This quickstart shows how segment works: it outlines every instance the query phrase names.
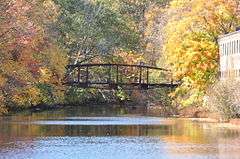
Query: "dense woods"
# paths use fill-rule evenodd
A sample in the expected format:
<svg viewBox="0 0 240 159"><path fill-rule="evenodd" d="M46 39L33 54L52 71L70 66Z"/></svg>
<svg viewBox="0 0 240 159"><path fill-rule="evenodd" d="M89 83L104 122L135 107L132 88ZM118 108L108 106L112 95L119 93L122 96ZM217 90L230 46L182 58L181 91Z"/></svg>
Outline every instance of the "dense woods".
<svg viewBox="0 0 240 159"><path fill-rule="evenodd" d="M0 39L1 61L0 81L1 89L1 112L5 112L10 109L40 105L45 105L60 104L66 101L66 95L78 96L95 96L98 94L97 90L86 91L63 87L62 83L67 72L65 68L66 64L71 64L91 62L107 62L138 63L143 59L144 49L147 42L145 39L147 30L146 25L147 21L146 14L151 7L162 6L165 1L146 1L142 0L136 1L121 0L117 1L97 0L82 1L76 0L35 0L31 1L23 0L1 0L1 21L0 25L1 29ZM121 96L125 93L122 92L116 92ZM68 100L73 98L67 97Z"/></svg>
<svg viewBox="0 0 240 159"><path fill-rule="evenodd" d="M1 20L0 24L1 30L0 37L1 63L0 70L1 100L1 110L5 111L4 108L14 107L18 106L23 107L28 107L33 105L37 105L41 103L50 103L58 102L62 95L58 90L61 85L61 79L64 74L64 67L67 62L67 55L65 51L63 51L51 35L54 34L53 28L51 27L58 17L57 12L57 8L52 1L33 1L31 2L23 0L17 1L8 0L0 1L1 5Z"/></svg>
<svg viewBox="0 0 240 159"><path fill-rule="evenodd" d="M209 86L216 82L218 80L219 68L218 36L234 31L240 22L238 8L239 0L214 0L210 1L200 0L192 0L194 1L186 0L173 0L168 10L169 18L166 27L166 37L164 54L167 62L173 71L175 78L183 81L183 83L172 95L176 97L176 102L183 106L196 105L202 105L204 97Z"/></svg>
<svg viewBox="0 0 240 159"><path fill-rule="evenodd" d="M219 35L234 31L239 22L239 0L213 0L209 1L201 0L30 0L0 0L0 85L1 89L0 96L0 112L6 113L8 109L22 108L40 105L47 105L62 104L75 101L77 96L77 102L91 96L101 96L105 93L98 90L84 90L66 87L61 85L67 72L65 65L91 62L96 63L117 63L137 64L142 61L148 64L171 69L175 80L182 81L182 85L169 95L174 99L173 104L179 106L202 105L208 88L217 81L219 61L219 57L217 41ZM120 90L114 93L121 99L126 99L124 92ZM151 74L151 78L159 78L158 74Z"/></svg>

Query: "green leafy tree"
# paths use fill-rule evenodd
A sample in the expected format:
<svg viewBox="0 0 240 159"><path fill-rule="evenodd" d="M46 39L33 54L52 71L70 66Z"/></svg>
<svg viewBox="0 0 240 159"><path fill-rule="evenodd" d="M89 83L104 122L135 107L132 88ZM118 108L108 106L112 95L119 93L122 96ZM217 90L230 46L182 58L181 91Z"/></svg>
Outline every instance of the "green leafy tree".
<svg viewBox="0 0 240 159"><path fill-rule="evenodd" d="M116 7L111 7L110 3L117 4L110 1L99 0L94 1L72 0L67 1L63 0L57 0L56 2L61 9L61 14L58 20L57 24L61 38L59 39L64 46L69 50L70 60L71 63L76 63L91 59L96 56L110 54L115 50L119 48L135 50L138 46L139 36L131 27L125 19L121 16Z"/></svg>

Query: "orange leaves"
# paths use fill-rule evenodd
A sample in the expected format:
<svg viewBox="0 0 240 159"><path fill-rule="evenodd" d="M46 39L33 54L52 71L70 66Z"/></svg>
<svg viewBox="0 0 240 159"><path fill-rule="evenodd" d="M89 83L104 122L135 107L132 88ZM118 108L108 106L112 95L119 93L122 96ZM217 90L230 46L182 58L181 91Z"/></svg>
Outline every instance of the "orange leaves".
<svg viewBox="0 0 240 159"><path fill-rule="evenodd" d="M52 76L52 72L47 68L41 67L39 71L40 73L39 81L42 83L46 83L50 82Z"/></svg>
<svg viewBox="0 0 240 159"><path fill-rule="evenodd" d="M30 106L39 104L41 100L41 93L37 86L41 82L48 84L60 83L65 70L65 66L67 62L67 58L64 51L55 46L56 44L50 40L47 27L55 16L54 4L52 0L46 0L42 1L38 0L31 1L23 0L5 0L0 2L1 8L0 12L1 16L0 31L0 75L0 87L3 94L0 94L0 102L4 103L8 106L13 103L17 106ZM45 15L47 11L50 15ZM0 113L2 106L0 103ZM50 13L51 8L53 12Z"/></svg>
<svg viewBox="0 0 240 159"><path fill-rule="evenodd" d="M48 81L48 82L53 83L61 83L61 79L63 78L65 71L65 66L67 65L68 59L66 53L58 47L54 45L49 45L49 48L42 51L38 54L37 58L41 63L42 65L41 70L46 70L44 71L39 71L42 72L49 72L45 75L50 76L46 79L50 78ZM41 80L39 81L43 80L41 75Z"/></svg>
<svg viewBox="0 0 240 159"><path fill-rule="evenodd" d="M52 0L44 0L43 3L44 11L46 18L50 19L52 21L56 21L57 18L60 12L59 12L58 8L54 3Z"/></svg>
<svg viewBox="0 0 240 159"><path fill-rule="evenodd" d="M144 62L144 60L143 55L135 52L130 51L128 52L120 50L114 53L114 61L112 62L117 63L133 65L138 65L141 63L139 62ZM130 68L130 67L127 69L121 69L120 71L127 76L125 78L133 82L135 79L136 81L136 74L139 74L139 69L135 68L137 67Z"/></svg>
<svg viewBox="0 0 240 159"><path fill-rule="evenodd" d="M0 87L6 86L5 85L7 80L1 73L0 75ZM0 101L1 101L1 100L0 99Z"/></svg>
<svg viewBox="0 0 240 159"><path fill-rule="evenodd" d="M216 40L220 34L232 31L240 22L237 16L236 10L237 6L237 1L233 0L213 0L209 1L201 0L173 0L169 9L170 18L166 27L166 40L164 49L167 56L167 62L172 65L172 70L174 70L174 76L179 79L184 79L188 84L183 87L179 87L180 91L182 89L192 92L184 96L181 102L191 104L192 99L199 99L201 101L202 97L199 95L203 95L208 85L214 82L218 72L219 60L218 46Z"/></svg>
<svg viewBox="0 0 240 159"><path fill-rule="evenodd" d="M34 83L35 81L35 80L32 76L32 75L25 66L25 65L22 64L14 61L12 60L6 60L1 64L0 68L4 77L5 77L9 80L11 79L10 85L20 86L25 85L30 82L30 83Z"/></svg>
<svg viewBox="0 0 240 159"><path fill-rule="evenodd" d="M118 61L123 63L126 64L139 64L140 62L144 62L144 59L142 54L137 53L130 51L128 52L122 51L121 50L116 52L115 51L114 56L116 56Z"/></svg>
<svg viewBox="0 0 240 159"><path fill-rule="evenodd" d="M34 87L28 87L24 89L15 90L15 92L12 97L12 101L16 104L23 107L33 106L39 104L40 104L41 100L41 94L39 89Z"/></svg>

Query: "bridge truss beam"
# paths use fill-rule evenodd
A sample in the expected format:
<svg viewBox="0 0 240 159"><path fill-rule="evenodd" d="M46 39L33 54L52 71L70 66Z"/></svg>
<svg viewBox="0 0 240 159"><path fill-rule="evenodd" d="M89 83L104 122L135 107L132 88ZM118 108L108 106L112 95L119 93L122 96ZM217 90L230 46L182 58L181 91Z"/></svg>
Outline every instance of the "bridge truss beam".
<svg viewBox="0 0 240 159"><path fill-rule="evenodd" d="M70 74L68 75L64 84L77 87L84 88L89 88L112 89L117 89L120 87L124 89L150 89L163 87L174 88L178 86L178 83L172 81L171 71L163 68L154 67L150 66L142 65L115 64L114 64L78 64L74 65L69 65L66 67L70 70ZM161 82L150 82L150 71L156 71L160 73L164 73L170 75L167 81ZM129 72L134 74L128 77ZM127 79L132 79L130 80L126 82ZM99 75L102 74L102 76Z"/></svg>

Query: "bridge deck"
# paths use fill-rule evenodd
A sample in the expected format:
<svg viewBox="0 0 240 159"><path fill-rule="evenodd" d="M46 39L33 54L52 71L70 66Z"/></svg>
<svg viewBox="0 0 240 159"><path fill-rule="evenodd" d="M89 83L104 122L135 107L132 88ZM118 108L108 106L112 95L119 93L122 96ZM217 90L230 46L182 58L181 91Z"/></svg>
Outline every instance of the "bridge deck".
<svg viewBox="0 0 240 159"><path fill-rule="evenodd" d="M180 85L176 82L173 82L171 78L164 82L157 82L159 83L150 82L150 78L149 75L151 71L155 71L164 72L168 74L171 74L170 70L165 69L151 66L141 65L116 64L77 64L75 65L67 65L70 72L65 83L66 85L71 86L83 88L89 88L112 89L118 89L119 86L124 89L150 89L163 87L174 88ZM129 72L134 75L129 76Z"/></svg>

